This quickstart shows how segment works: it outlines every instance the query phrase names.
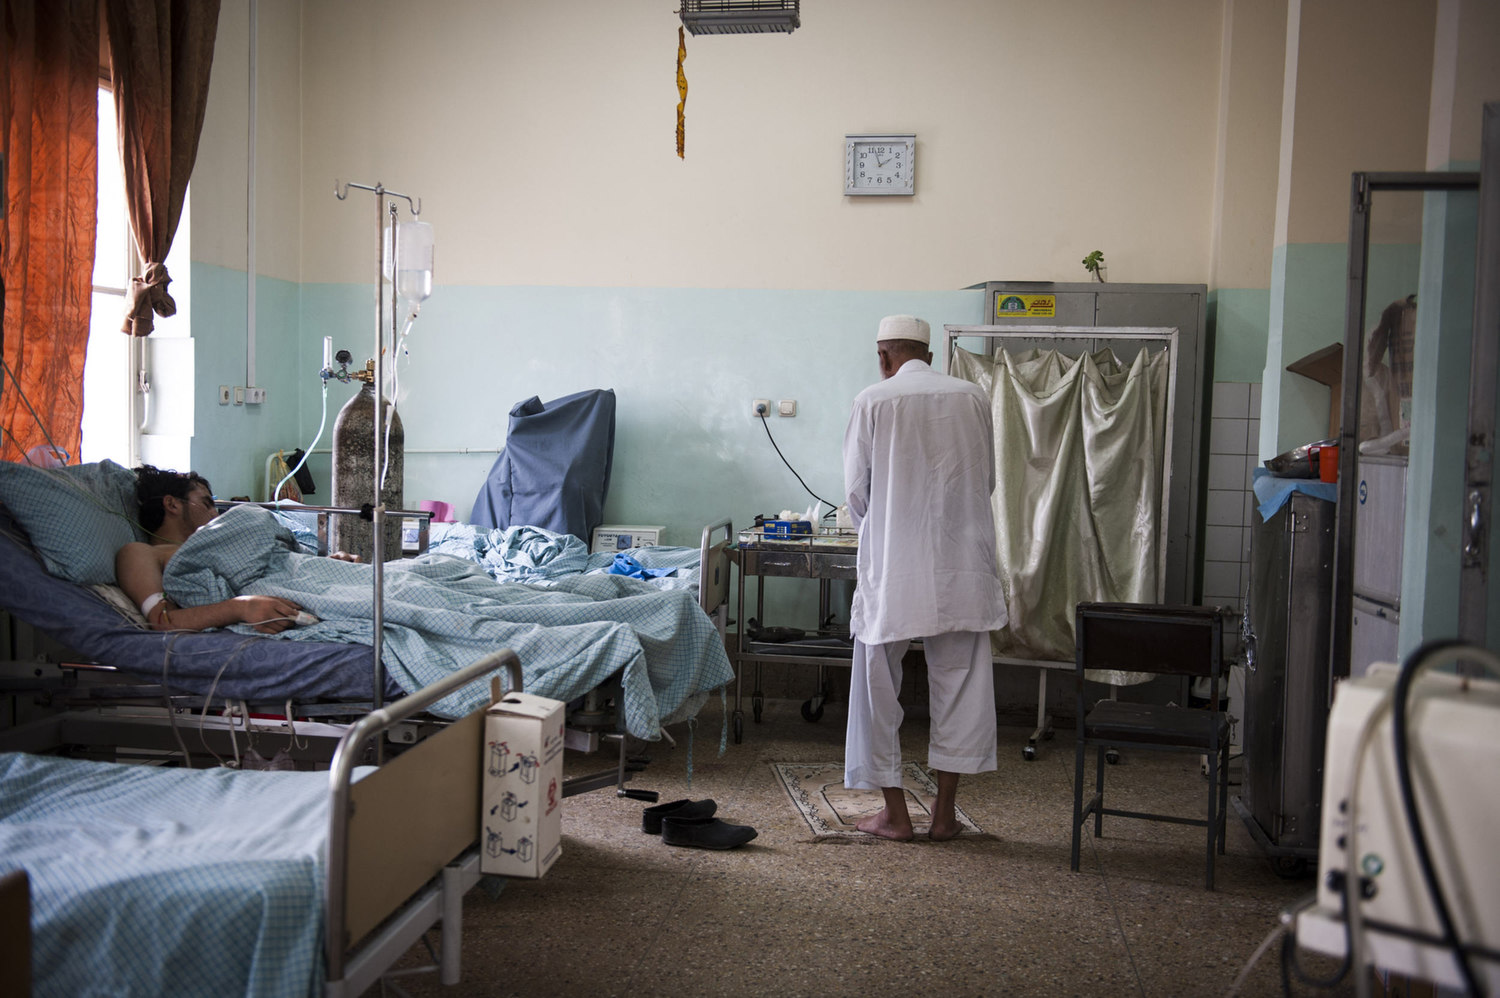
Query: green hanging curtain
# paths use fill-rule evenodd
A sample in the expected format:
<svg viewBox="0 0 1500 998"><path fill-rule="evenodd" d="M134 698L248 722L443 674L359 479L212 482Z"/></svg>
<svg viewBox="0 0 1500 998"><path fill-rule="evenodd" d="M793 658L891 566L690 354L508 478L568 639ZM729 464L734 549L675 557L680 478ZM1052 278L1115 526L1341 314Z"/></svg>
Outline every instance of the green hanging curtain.
<svg viewBox="0 0 1500 998"><path fill-rule="evenodd" d="M952 374L981 386L992 399L998 485L993 498L1000 568L1011 623L991 638L996 654L1035 660L1069 661L1074 657L1074 608L1079 601L1160 602L1162 590L1162 507L1170 353L1141 351L1127 367L1109 349L1073 358L1054 350L999 351L993 361L960 349L955 354ZM1128 685L1128 675L1099 680Z"/></svg>

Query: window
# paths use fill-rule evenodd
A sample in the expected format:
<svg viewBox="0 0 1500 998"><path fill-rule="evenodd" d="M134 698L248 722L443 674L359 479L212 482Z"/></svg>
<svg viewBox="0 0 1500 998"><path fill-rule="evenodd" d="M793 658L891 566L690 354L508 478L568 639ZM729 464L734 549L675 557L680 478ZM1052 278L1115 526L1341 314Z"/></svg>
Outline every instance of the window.
<svg viewBox="0 0 1500 998"><path fill-rule="evenodd" d="M112 91L106 81L98 89L98 174L97 225L90 328L84 369L81 461L92 462L107 458L129 467L141 463L141 428L149 414L149 383L150 339L188 336L189 208L185 200L179 228L166 264L173 277L172 292L180 311L169 319L158 318L152 338L134 338L121 332L127 288L141 270L130 229Z"/></svg>
<svg viewBox="0 0 1500 998"><path fill-rule="evenodd" d="M98 89L98 184L97 225L90 333L86 351L82 429L82 461L91 462L107 458L130 467L137 463L134 405L132 354L140 351L120 330L128 284L137 271L129 227L123 171L118 152L117 130L112 95L107 86Z"/></svg>

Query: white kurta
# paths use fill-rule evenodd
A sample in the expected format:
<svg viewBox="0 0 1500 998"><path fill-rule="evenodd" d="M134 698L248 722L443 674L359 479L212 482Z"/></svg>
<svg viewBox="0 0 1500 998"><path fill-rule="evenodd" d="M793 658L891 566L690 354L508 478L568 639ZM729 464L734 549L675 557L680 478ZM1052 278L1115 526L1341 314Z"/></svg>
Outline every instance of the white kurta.
<svg viewBox="0 0 1500 998"><path fill-rule="evenodd" d="M857 585L851 608L851 632L868 645L955 632L988 632L1005 626L1007 617L997 566L994 522L990 498L996 484L990 402L978 386L937 372L920 360L909 360L895 375L865 389L855 399L843 446L847 504L859 534Z"/></svg>

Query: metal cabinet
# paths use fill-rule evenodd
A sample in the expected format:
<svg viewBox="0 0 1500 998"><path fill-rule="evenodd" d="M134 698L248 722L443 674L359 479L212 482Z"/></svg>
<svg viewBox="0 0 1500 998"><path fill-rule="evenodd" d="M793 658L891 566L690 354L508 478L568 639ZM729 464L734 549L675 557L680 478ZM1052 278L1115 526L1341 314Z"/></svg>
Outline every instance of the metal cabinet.
<svg viewBox="0 0 1500 998"><path fill-rule="evenodd" d="M1286 875L1299 875L1317 854L1320 829L1322 778L1329 698L1327 663L1331 630L1335 504L1303 493L1294 493L1272 517L1253 527L1250 597L1247 611L1244 794L1234 802L1250 833Z"/></svg>

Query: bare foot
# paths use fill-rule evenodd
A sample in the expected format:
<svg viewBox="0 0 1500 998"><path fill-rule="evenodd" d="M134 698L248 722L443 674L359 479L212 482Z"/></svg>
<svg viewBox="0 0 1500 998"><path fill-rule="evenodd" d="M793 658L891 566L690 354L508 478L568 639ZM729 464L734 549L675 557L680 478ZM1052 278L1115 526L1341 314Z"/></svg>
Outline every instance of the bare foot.
<svg viewBox="0 0 1500 998"><path fill-rule="evenodd" d="M858 821L855 826L859 831L882 838L899 841L910 841L915 837L909 820L902 822L893 821L885 808L879 812Z"/></svg>
<svg viewBox="0 0 1500 998"><path fill-rule="evenodd" d="M962 825L956 821L950 822L942 822L934 821L929 828L929 838L934 841L947 841L956 837L962 832Z"/></svg>

